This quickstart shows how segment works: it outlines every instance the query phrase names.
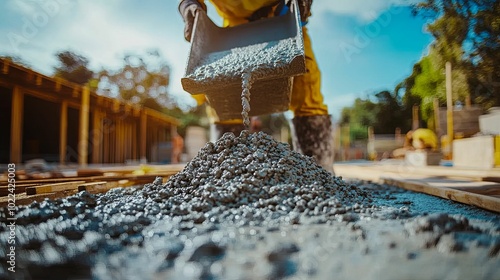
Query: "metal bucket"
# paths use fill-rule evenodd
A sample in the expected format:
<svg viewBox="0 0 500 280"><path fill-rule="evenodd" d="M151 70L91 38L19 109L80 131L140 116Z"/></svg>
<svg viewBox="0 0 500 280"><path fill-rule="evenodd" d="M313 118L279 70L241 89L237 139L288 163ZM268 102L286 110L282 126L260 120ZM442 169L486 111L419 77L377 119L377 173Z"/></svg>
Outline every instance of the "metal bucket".
<svg viewBox="0 0 500 280"><path fill-rule="evenodd" d="M236 49L243 50L257 46L272 46L279 42L297 44L293 57L278 68L267 71L265 75L260 75L254 79L250 95L251 116L282 112L288 110L290 102L293 80L293 76L300 75L306 73L303 38L296 1L293 1L291 9L285 15L268 18L232 27L222 28L215 25L206 14L202 12L198 13L195 21L190 52L185 75L181 80L184 90L192 94L205 94L209 103L215 110L220 120L241 118L242 106L241 102L242 82L241 75L228 76L221 79L201 79L194 77L195 70L203 66L211 55ZM243 63L260 64L257 57L257 61L250 60Z"/></svg>

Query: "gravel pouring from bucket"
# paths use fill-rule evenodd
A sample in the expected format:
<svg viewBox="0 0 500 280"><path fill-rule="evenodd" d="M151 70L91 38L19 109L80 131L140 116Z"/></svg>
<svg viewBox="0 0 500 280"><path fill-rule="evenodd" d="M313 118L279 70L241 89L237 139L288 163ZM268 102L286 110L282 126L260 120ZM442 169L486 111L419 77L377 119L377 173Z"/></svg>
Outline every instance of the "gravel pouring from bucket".
<svg viewBox="0 0 500 280"><path fill-rule="evenodd" d="M264 19L232 27L223 28L216 26L204 12L199 12L196 17L193 32L191 48L185 75L181 80L184 90L192 94L205 94L210 104L216 111L220 120L241 118L242 108L241 100L242 86L242 77L245 73L252 75L252 81L250 105L252 116L287 111L289 106L294 76L304 74L306 70L302 31L296 1L292 1L292 8L284 15Z"/></svg>

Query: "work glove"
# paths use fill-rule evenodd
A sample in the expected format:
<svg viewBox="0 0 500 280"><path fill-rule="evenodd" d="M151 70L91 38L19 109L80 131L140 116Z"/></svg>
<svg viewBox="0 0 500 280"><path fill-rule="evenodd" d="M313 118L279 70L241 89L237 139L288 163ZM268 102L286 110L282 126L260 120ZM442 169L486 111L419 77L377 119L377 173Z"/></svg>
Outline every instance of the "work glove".
<svg viewBox="0 0 500 280"><path fill-rule="evenodd" d="M190 42L194 24L194 20L197 12L202 11L206 12L207 9L205 4L200 2L196 0L182 0L179 5L178 9L183 19L185 24L184 31L184 36L186 41Z"/></svg>
<svg viewBox="0 0 500 280"><path fill-rule="evenodd" d="M313 0L297 0L300 15L302 23L304 24L307 22L308 18L311 14L311 8ZM290 7L292 2L292 0L281 0L276 9L276 13L280 16L285 7L284 6Z"/></svg>

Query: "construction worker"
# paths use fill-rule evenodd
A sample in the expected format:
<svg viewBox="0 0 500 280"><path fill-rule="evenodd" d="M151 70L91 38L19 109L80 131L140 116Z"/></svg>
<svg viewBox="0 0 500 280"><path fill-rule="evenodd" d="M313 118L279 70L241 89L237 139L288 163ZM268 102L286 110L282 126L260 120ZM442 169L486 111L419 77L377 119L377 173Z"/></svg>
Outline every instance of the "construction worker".
<svg viewBox="0 0 500 280"><path fill-rule="evenodd" d="M310 14L312 0L297 0L302 23L302 31L304 39L306 70L305 74L294 78L290 108L294 112L293 125L293 142L294 150L315 158L317 162L327 170L333 173L333 154L332 123L320 89L320 72L312 48L311 42L306 25ZM269 17L277 16L286 12L290 5L292 0L210 0L223 20L223 27L230 27ZM195 17L197 12L206 12L206 6L203 0L182 0L179 5L179 11L183 18L185 24L184 35L186 40L190 41ZM214 123L219 137L226 132L232 132L237 134L245 128L241 119Z"/></svg>
<svg viewBox="0 0 500 280"><path fill-rule="evenodd" d="M409 142L414 149L421 150L425 150L434 151L437 149L438 141L436 134L432 130L425 128L419 128L413 131L409 131L406 136L407 141Z"/></svg>
<svg viewBox="0 0 500 280"><path fill-rule="evenodd" d="M415 130L411 130L405 134L405 139L404 144L402 148L395 149L392 153L393 158L404 158L407 151L420 150L432 151L436 151L438 146L438 139L436 135L432 130L425 128L419 128Z"/></svg>

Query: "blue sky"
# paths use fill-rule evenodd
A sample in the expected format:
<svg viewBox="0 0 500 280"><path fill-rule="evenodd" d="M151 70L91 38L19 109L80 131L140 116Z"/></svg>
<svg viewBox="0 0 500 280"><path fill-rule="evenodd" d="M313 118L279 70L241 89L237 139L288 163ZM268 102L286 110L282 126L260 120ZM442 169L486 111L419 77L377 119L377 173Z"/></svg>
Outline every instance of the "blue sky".
<svg viewBox="0 0 500 280"><path fill-rule="evenodd" d="M195 103L182 89L180 84L189 51L189 44L183 40L183 22L177 11L177 1L153 0L146 1L118 0L99 1L95 0L0 0L0 55L14 55L22 58L30 67L47 75L51 75L57 62L54 55L57 51L69 49L90 58L92 69L97 71L102 68L117 69L121 64L121 57L128 52L142 52L148 49L158 49L172 68L172 82L168 90L182 103L191 106ZM366 98L369 94L386 89L393 89L395 85L411 73L412 67L426 52L433 38L425 30L425 20L411 16L408 0L315 0L308 26L317 60L322 73L322 90L330 112L337 118L343 107L350 106L356 97ZM209 15L218 25L221 20L209 5Z"/></svg>

